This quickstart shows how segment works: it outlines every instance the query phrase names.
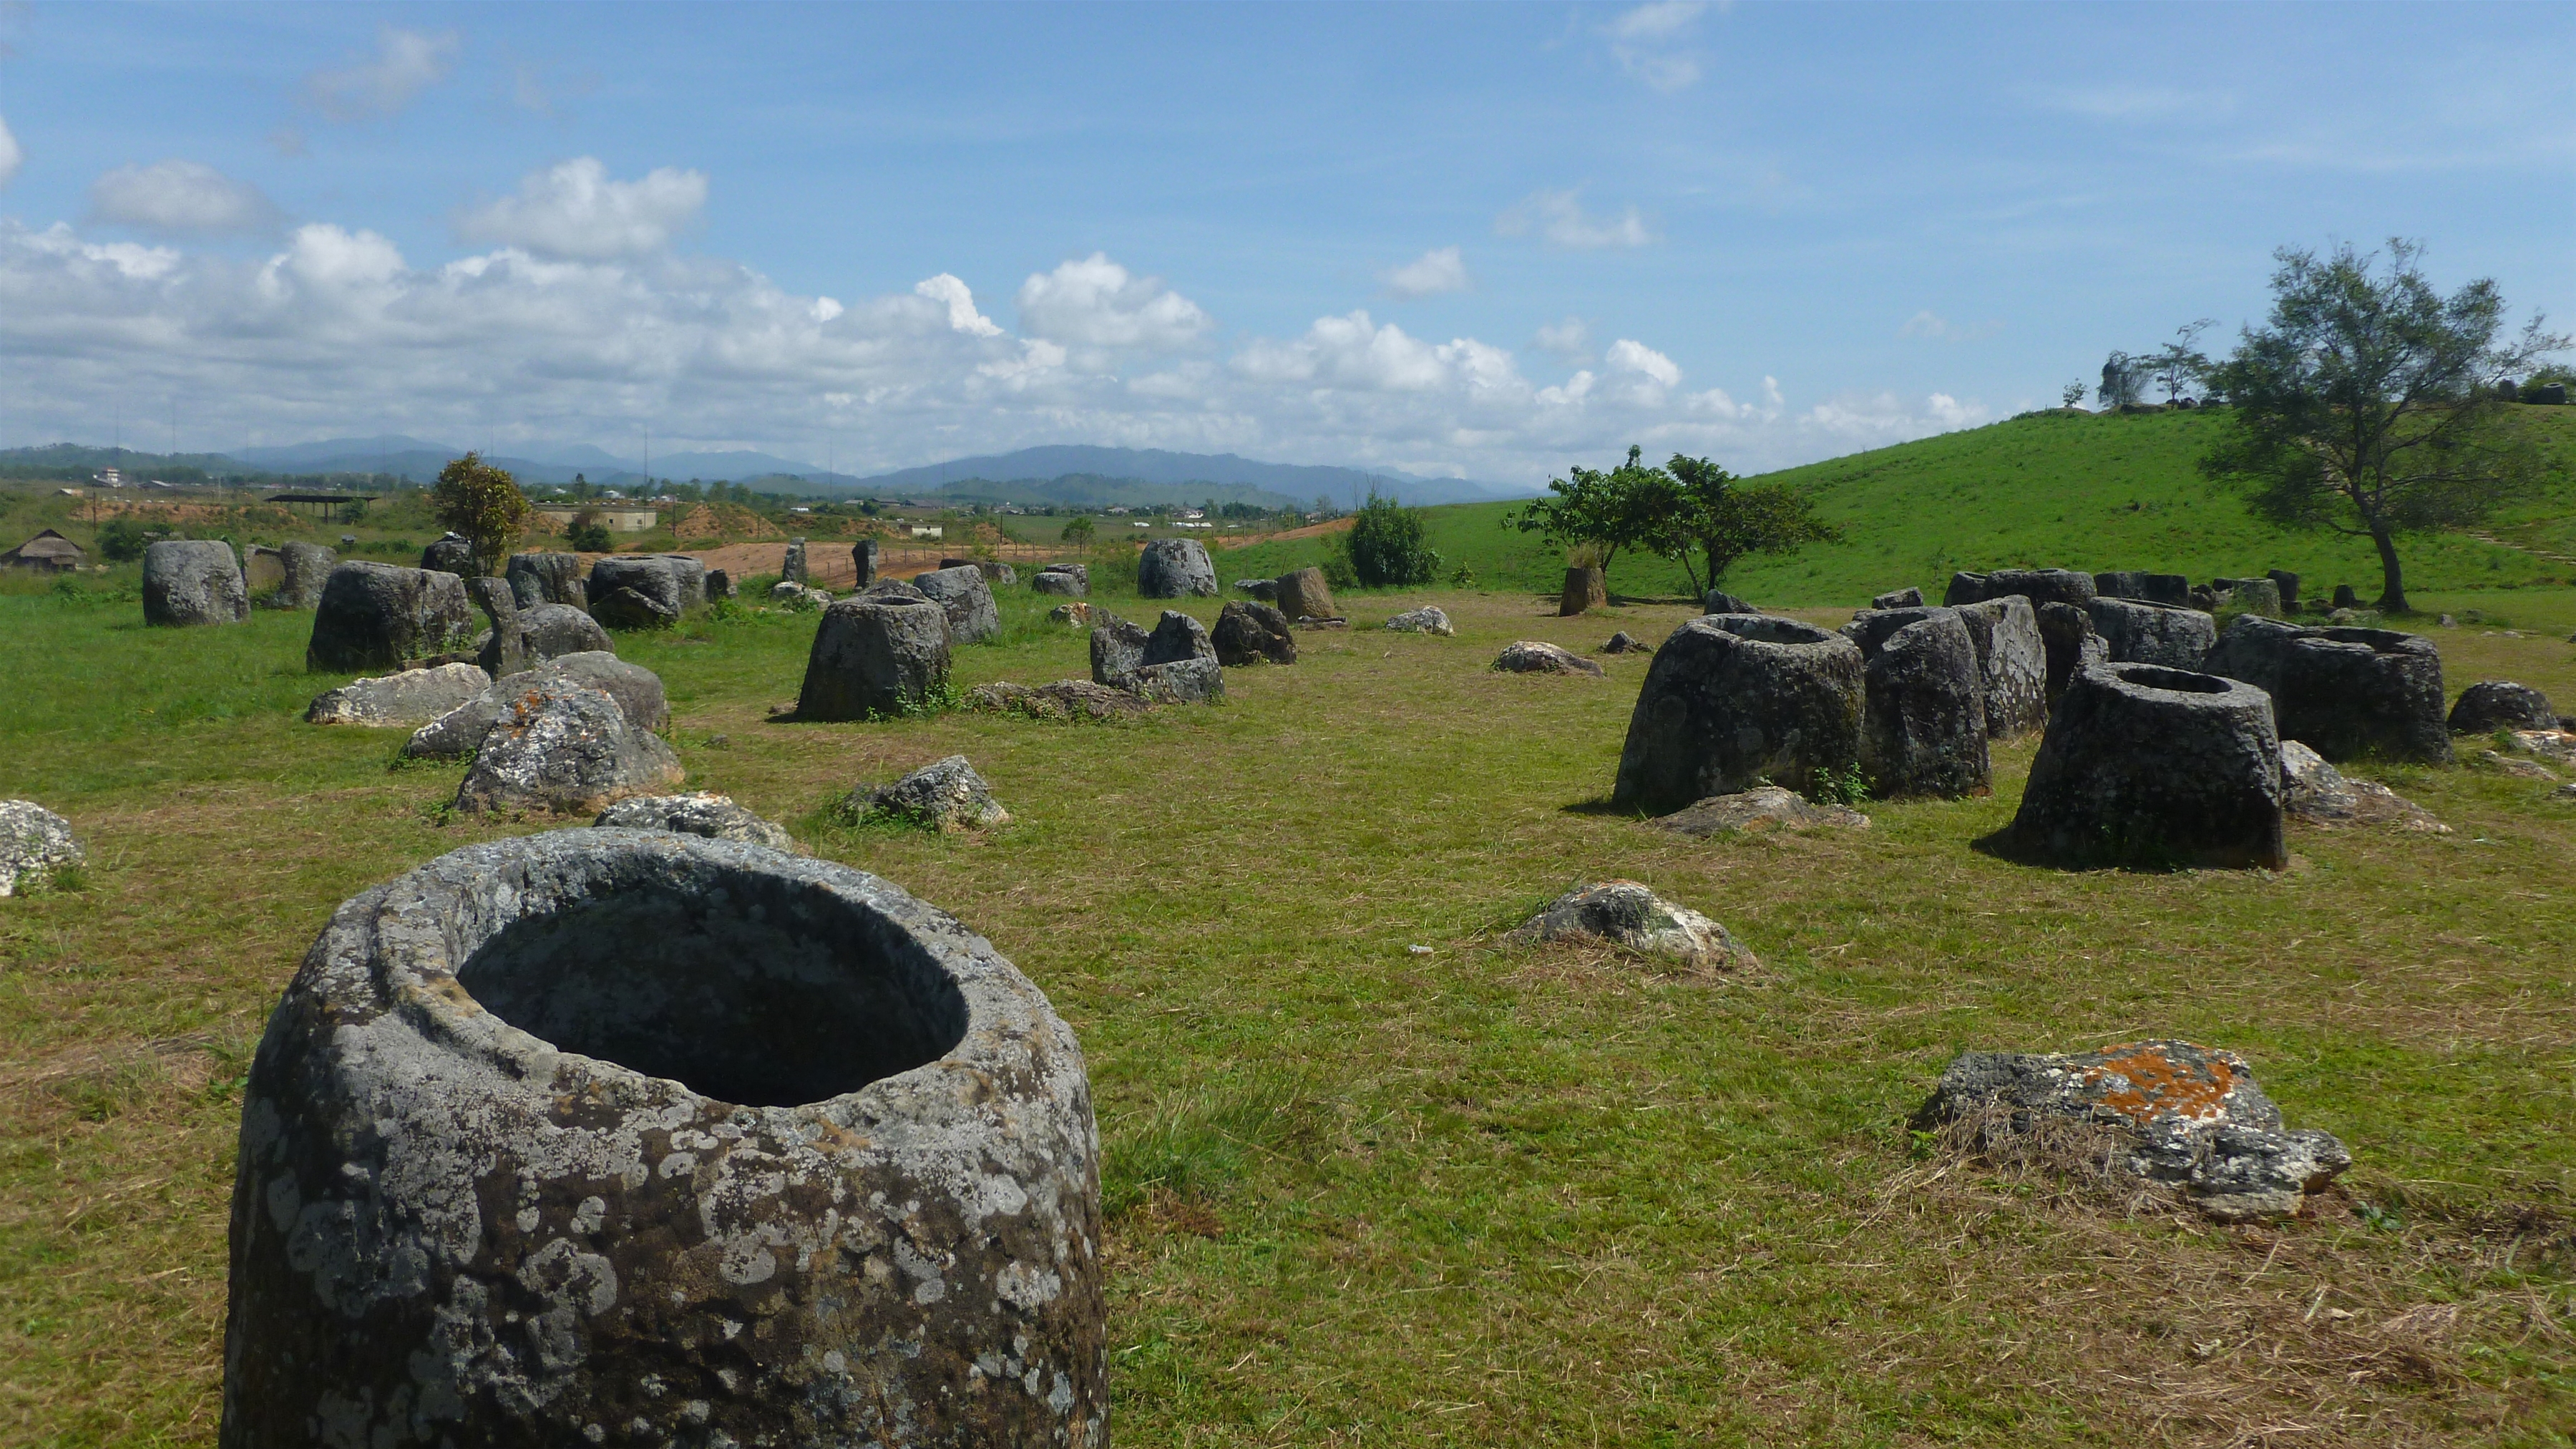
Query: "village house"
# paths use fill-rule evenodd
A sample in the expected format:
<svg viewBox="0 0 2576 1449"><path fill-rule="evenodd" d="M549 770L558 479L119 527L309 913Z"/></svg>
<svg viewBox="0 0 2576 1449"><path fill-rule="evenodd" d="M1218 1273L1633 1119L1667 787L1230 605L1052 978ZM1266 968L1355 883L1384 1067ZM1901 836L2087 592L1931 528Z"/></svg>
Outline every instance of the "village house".
<svg viewBox="0 0 2576 1449"><path fill-rule="evenodd" d="M20 567L62 571L76 570L85 564L85 553L79 546L49 527L16 548L0 556L0 567Z"/></svg>

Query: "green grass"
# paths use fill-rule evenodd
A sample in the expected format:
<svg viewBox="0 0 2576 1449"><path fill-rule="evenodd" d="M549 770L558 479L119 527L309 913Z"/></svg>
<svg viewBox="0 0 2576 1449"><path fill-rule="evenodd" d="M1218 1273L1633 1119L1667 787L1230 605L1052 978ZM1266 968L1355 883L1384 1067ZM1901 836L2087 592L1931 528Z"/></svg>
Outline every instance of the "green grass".
<svg viewBox="0 0 2576 1449"><path fill-rule="evenodd" d="M2016 867L1967 848L2009 818L2031 746L2001 748L1992 798L1870 805L1871 831L1694 843L1601 811L1645 660L1607 657L1607 680L1502 676L1484 667L1506 640L1531 636L1589 650L1616 628L1657 639L1686 611L1645 605L1564 621L1513 593L1434 592L1460 637L1393 636L1370 626L1420 597L1354 600L1351 631L1301 634L1298 666L1229 671L1227 704L1081 727L963 713L869 725L772 722L796 691L815 616L754 613L618 643L665 678L691 787L716 789L959 915L1034 978L1077 1031L1091 1069L1107 1165L1112 1377L1118 1443L1783 1445L2255 1443L2392 1444L2563 1444L2576 1421L2576 969L2576 814L2538 783L2467 768L2386 773L2458 830L2448 837L2297 829L2287 873L2067 874ZM304 727L303 615L186 633L142 629L137 604L0 595L0 790L64 812L93 851L81 888L0 903L0 1443L53 1446L210 1443L219 1387L226 1209L242 1072L266 1012L338 901L467 842L545 827L449 819L456 769L387 770L396 732ZM2294 1122L2340 1133L2361 1164L2306 1222L2224 1229L2058 1178L1929 1156L1904 1120L1960 1048L2075 1049L2157 1033L2243 1050ZM1632 877L1723 920L1765 963L1739 976L1693 975L1594 951L1505 947L1500 934L1574 881ZM851 788L962 751L1017 818L982 836L822 827L817 816ZM1083 638L1043 623L1044 599L1006 590L1004 638L958 653L962 682L1082 676ZM2576 702L2576 654L2555 635L2436 630L2453 679L2517 677ZM2459 595L2522 624L2576 612L2576 590Z"/></svg>

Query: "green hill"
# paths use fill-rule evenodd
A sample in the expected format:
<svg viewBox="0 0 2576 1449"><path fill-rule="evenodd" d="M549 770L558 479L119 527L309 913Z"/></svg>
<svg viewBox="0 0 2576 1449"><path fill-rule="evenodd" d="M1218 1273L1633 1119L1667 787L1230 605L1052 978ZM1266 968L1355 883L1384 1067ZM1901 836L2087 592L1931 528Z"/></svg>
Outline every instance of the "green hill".
<svg viewBox="0 0 2576 1449"><path fill-rule="evenodd" d="M2224 415L2184 411L2136 415L2036 414L1761 476L1808 490L1848 539L1783 560L1748 560L1724 580L1729 590L1777 607L1861 606L1875 593L1912 584L1936 598L1952 571L2015 565L2154 570L2204 579L2284 568L2299 573L2309 594L2346 582L2375 595L2380 574L2369 540L2277 529L2251 516L2235 493L2201 478L2194 467ZM2576 555L2576 409L2528 407L2516 411L2550 446L2555 467L2543 494L2501 516L2487 532L2520 548L2458 534L2418 536L2401 544L2410 592L2452 592L2576 583L2576 565L2540 555ZM1562 557L1537 538L1501 526L1510 504L1470 504L1426 509L1432 544L1452 567L1465 564L1483 586L1553 591L1562 580ZM1325 557L1330 540L1304 539L1246 547L1219 556L1221 578L1265 577ZM1621 555L1611 567L1611 590L1633 596L1677 595L1687 590L1682 570L1659 559Z"/></svg>

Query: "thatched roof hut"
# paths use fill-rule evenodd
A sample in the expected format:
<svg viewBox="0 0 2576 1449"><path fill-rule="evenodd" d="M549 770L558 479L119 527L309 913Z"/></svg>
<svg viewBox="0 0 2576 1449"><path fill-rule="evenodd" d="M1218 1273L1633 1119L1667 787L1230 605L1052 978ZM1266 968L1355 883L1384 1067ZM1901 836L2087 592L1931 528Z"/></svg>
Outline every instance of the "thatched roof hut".
<svg viewBox="0 0 2576 1449"><path fill-rule="evenodd" d="M49 527L14 549L0 556L0 567L26 567L67 571L81 567L85 562L85 552L76 544Z"/></svg>

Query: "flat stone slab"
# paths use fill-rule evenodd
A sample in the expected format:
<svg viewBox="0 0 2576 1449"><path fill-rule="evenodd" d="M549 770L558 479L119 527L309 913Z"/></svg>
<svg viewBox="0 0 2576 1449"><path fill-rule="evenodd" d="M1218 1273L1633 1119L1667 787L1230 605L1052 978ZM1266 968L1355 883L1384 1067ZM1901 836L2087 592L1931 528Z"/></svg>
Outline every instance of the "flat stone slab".
<svg viewBox="0 0 2576 1449"><path fill-rule="evenodd" d="M2397 795L2391 788L2373 781L2348 779L2306 745L2294 740L2282 742L2285 816L2313 825L2377 824L2426 833L2447 834L2453 831L2420 806Z"/></svg>
<svg viewBox="0 0 2576 1449"><path fill-rule="evenodd" d="M480 695L493 684L491 676L478 665L458 663L382 676L361 678L318 695L307 708L306 723L318 725L350 725L370 727L419 726L435 720Z"/></svg>
<svg viewBox="0 0 2576 1449"><path fill-rule="evenodd" d="M952 755L915 771L884 787L861 786L842 801L840 812L847 819L893 818L946 831L995 827L1009 823L1013 817L996 801L989 786L962 755Z"/></svg>
<svg viewBox="0 0 2576 1449"><path fill-rule="evenodd" d="M0 898L43 886L61 869L86 864L85 852L65 819L28 800L0 800Z"/></svg>
<svg viewBox="0 0 2576 1449"><path fill-rule="evenodd" d="M782 827L759 816L724 795L712 792L700 792L686 795L639 797L620 801L603 810L592 823L598 827L655 830L744 843L792 853L796 848L792 836Z"/></svg>
<svg viewBox="0 0 2576 1449"><path fill-rule="evenodd" d="M1658 827L1695 837L1734 832L1754 833L1787 827L1870 828L1870 817L1844 806L1813 803L1780 786L1761 786L1742 792L1710 797L1652 821Z"/></svg>
<svg viewBox="0 0 2576 1449"><path fill-rule="evenodd" d="M1152 703L1136 692L1081 680L1066 679L1038 687L1005 682L976 686L967 696L968 708L978 711L1024 715L1033 719L1107 721L1133 718L1150 710Z"/></svg>
<svg viewBox="0 0 2576 1449"><path fill-rule="evenodd" d="M1573 674L1601 676L1606 673L1598 663L1581 657L1557 645L1543 641L1523 640L1507 645L1491 667L1502 672Z"/></svg>
<svg viewBox="0 0 2576 1449"><path fill-rule="evenodd" d="M1758 967L1756 957L1713 918L1664 900L1643 884L1628 880L1612 880L1584 885L1563 894L1507 938L1524 946L1563 940L1598 941L1645 954L1671 957L1693 966L1717 969Z"/></svg>
<svg viewBox="0 0 2576 1449"><path fill-rule="evenodd" d="M1453 636L1455 632L1454 626L1444 611L1433 605L1397 613L1386 621L1385 627L1392 631L1425 633L1444 637Z"/></svg>

